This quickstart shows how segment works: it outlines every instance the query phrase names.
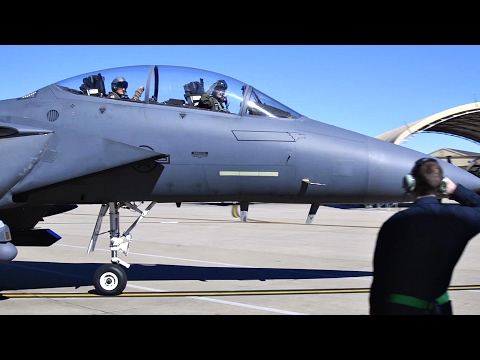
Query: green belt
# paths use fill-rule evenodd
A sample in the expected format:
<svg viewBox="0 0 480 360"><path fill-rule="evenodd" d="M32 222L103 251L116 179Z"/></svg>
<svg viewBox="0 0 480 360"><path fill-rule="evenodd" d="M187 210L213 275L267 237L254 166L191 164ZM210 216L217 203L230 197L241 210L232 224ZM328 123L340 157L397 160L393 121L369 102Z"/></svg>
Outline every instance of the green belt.
<svg viewBox="0 0 480 360"><path fill-rule="evenodd" d="M389 302L406 305L422 309L426 309L430 310L434 308L434 302L430 302L414 297L405 295L397 294L392 294L389 299ZM443 305L449 301L448 291L435 300L439 305Z"/></svg>

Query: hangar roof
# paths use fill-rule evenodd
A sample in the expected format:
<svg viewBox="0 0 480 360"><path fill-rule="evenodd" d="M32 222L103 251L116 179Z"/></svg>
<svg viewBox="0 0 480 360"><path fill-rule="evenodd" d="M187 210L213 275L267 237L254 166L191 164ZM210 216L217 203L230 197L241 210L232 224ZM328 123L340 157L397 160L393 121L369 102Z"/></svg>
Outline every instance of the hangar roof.
<svg viewBox="0 0 480 360"><path fill-rule="evenodd" d="M376 138L400 145L406 138L416 133L435 133L451 135L459 137L476 142L480 145L480 102L466 104L443 111L418 121L406 125L377 136Z"/></svg>

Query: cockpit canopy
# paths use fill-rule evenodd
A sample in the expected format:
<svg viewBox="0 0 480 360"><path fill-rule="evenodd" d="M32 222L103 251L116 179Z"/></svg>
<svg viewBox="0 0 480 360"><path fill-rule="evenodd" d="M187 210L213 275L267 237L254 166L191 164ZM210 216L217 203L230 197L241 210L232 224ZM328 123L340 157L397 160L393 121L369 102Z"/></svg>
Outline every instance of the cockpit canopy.
<svg viewBox="0 0 480 360"><path fill-rule="evenodd" d="M60 81L54 84L67 91L80 95L106 97L116 85L112 83L115 78L122 77L128 84L127 95L132 98L137 88L143 86L144 90L141 96L137 101L148 104L197 108L201 95L208 91L213 92L220 85L226 86L223 96L227 99L226 106L229 114L263 116L278 118L296 119L303 116L249 85L224 75L204 70L185 67L158 65L141 65L107 69L84 74Z"/></svg>

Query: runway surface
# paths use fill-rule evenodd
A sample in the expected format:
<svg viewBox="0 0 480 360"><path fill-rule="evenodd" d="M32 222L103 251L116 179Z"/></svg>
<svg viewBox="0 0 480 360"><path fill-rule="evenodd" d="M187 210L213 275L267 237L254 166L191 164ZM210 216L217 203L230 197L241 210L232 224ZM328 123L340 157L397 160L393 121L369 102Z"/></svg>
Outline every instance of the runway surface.
<svg viewBox="0 0 480 360"><path fill-rule="evenodd" d="M339 209L321 206L312 224L305 224L310 205L262 204L249 205L248 221L244 223L232 216L231 207L185 203L178 209L175 204L157 204L138 224L132 231L133 238L127 257L120 253L119 257L132 265L126 270L128 283L124 293L115 297L97 295L94 290L93 275L97 268L110 261L109 238L107 232L109 225L108 213L104 218L100 236L94 252L88 254L87 249L100 209L100 205L82 205L73 211L45 218L36 228L50 228L63 238L50 247L18 247L19 253L11 263L0 263L0 315L27 314L52 315L142 315L147 314L190 315L367 315L373 252L377 233L382 223L399 209L376 208L368 209ZM480 314L480 239L474 237L457 265L452 281L450 292L455 314ZM139 214L129 210L120 209L120 232L126 231Z"/></svg>

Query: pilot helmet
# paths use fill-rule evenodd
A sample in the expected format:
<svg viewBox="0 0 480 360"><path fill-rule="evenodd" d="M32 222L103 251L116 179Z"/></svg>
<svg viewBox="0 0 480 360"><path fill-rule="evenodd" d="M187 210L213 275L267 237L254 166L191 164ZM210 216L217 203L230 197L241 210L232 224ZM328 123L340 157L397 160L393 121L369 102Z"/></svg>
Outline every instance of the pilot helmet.
<svg viewBox="0 0 480 360"><path fill-rule="evenodd" d="M128 86L128 83L125 78L121 77L117 77L112 81L111 86L113 92L114 90L114 92L119 88L123 88L126 90Z"/></svg>
<svg viewBox="0 0 480 360"><path fill-rule="evenodd" d="M217 96L217 92L222 91L224 96L226 91L228 87L226 81L224 80L219 80L215 82L215 87L212 93L212 95L216 97Z"/></svg>

